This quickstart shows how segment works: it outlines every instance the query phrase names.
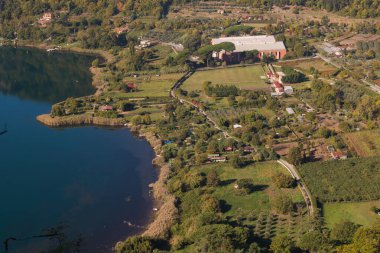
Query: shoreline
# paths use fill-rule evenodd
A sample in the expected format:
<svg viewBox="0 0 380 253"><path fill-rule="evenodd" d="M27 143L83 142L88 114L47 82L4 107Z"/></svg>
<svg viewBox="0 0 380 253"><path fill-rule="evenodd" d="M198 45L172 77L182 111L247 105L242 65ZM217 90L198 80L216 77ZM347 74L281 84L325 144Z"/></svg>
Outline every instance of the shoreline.
<svg viewBox="0 0 380 253"><path fill-rule="evenodd" d="M159 238L166 235L178 216L178 210L176 204L176 198L167 191L166 186L166 182L169 176L170 170L169 164L166 163L161 155L162 149L162 141L154 133L144 126L134 126L130 123L126 123L125 119L118 118L114 119L99 117L95 117L90 114L73 115L60 117L51 117L50 114L37 115L36 120L45 126L54 128L67 127L97 126L106 127L127 127L132 133L136 133L140 137L144 138L149 144L155 153L152 163L153 167L158 170L158 176L156 181L147 187L152 188L153 195L152 197L153 205L159 209L155 212L149 209L151 219L141 232L136 234L138 236L143 236ZM99 56L103 58L105 64L114 62L113 56L107 52L102 50L90 50L75 47L71 48L61 48L56 52L67 52ZM101 82L102 71L101 73L101 67L94 67L90 66L89 70L92 74L92 85L96 88L96 92L88 96L101 95L107 84ZM37 45L26 43L17 46L22 47L38 48L36 49L45 50L53 46L49 46L42 44ZM118 245L123 243L124 240L115 243L114 247L118 247Z"/></svg>

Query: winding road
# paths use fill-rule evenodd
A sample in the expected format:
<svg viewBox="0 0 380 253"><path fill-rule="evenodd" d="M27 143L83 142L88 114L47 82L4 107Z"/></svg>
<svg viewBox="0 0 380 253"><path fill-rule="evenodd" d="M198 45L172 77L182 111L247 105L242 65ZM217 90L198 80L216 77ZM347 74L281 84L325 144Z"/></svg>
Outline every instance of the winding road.
<svg viewBox="0 0 380 253"><path fill-rule="evenodd" d="M196 104L183 98L179 98L176 94L176 90L190 77L194 74L193 70L189 71L180 79L174 84L170 91L170 96L178 100L180 103L185 104L185 103L197 108L198 111L205 116L208 121L212 124L214 128L222 132L226 138L232 138L240 142L236 137L232 136L226 131L220 128L214 120L203 110ZM302 183L301 178L296 169L293 165L282 159L276 161L287 169L292 176L292 177L296 179L308 209L309 215L311 215L314 213L314 209L313 202L310 200L312 199L308 190L304 184Z"/></svg>

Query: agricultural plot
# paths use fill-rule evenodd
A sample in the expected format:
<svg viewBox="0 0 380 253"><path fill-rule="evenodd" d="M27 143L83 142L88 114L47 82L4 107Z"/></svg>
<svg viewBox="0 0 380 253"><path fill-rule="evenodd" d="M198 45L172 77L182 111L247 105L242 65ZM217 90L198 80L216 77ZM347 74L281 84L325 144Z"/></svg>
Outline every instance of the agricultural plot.
<svg viewBox="0 0 380 253"><path fill-rule="evenodd" d="M220 177L222 186L215 188L213 195L224 202L230 209L224 214L231 219L244 221L245 225L252 227L255 235L262 238L272 238L278 234L289 234L295 238L297 233L300 229L299 225L305 217L303 215L294 213L290 215L277 214L271 206L272 200L280 194L284 194L290 196L295 203L305 203L302 195L298 188L290 189L279 189L273 185L271 178L275 173L281 173L288 174L287 170L275 162L266 162L262 163L257 163L241 169L234 169L228 164L213 164L192 168L206 173L211 170L216 170ZM239 179L252 178L256 189L250 194L246 195L236 195L234 187L234 182ZM303 205L301 213L306 210Z"/></svg>
<svg viewBox="0 0 380 253"><path fill-rule="evenodd" d="M310 68L313 67L318 70L321 74L323 76L328 76L336 71L337 69L333 66L327 63L321 59L306 59L308 60L291 61L283 62L279 62L278 65L292 67L296 69L300 70L306 74L311 74L310 72Z"/></svg>
<svg viewBox="0 0 380 253"><path fill-rule="evenodd" d="M219 69L202 71L198 71L191 76L183 85L182 87L184 90L191 91L201 90L204 88L202 86L205 81L209 81L215 84L234 85L241 89L254 90L269 90L269 86L266 82L267 78L262 78L265 74L265 73L261 65L257 65L253 66L241 67L236 67Z"/></svg>
<svg viewBox="0 0 380 253"><path fill-rule="evenodd" d="M113 97L126 98L133 98L156 97L168 97L171 88L177 80L181 78L184 74L167 74L159 76L146 76L139 78L131 78L131 82L137 84L137 90L134 92L122 93L118 92L112 95Z"/></svg>
<svg viewBox="0 0 380 253"><path fill-rule="evenodd" d="M343 135L343 138L346 143L351 151L352 151L356 154L361 157L380 156L380 129L365 131L349 133Z"/></svg>
<svg viewBox="0 0 380 253"><path fill-rule="evenodd" d="M259 212L264 211L271 211L271 199L279 194L284 193L292 197L295 202L303 202L303 198L301 193L298 188L290 189L279 189L273 185L271 178L276 172L288 173L287 170L275 162L266 162L262 163L258 163L239 169L235 169L229 164L214 164L203 166L196 169L206 172L212 169L216 169L224 185L216 188L214 194L219 198L224 200L231 206L230 210L225 215L235 215L242 210ZM244 178L251 178L256 186L257 189L252 193L247 195L237 196L234 190L234 182L239 179L243 179Z"/></svg>
<svg viewBox="0 0 380 253"><path fill-rule="evenodd" d="M327 226L331 228L335 224L347 220L363 226L370 226L380 220L380 216L371 209L374 207L380 208L380 201L370 201L368 202L363 202L341 203L333 203L323 204L323 215L325 219Z"/></svg>
<svg viewBox="0 0 380 253"><path fill-rule="evenodd" d="M272 118L273 117L277 115L272 111L266 108L259 108L241 107L237 107L239 108L220 109L209 111L209 116L214 120L217 122L221 119L226 119L239 117L243 115L254 111L264 116L268 119Z"/></svg>
<svg viewBox="0 0 380 253"><path fill-rule="evenodd" d="M306 184L310 190L313 196L323 203L330 202L359 201L380 200L380 157L373 157L371 158L355 158L346 160L309 163L300 166L299 170Z"/></svg>

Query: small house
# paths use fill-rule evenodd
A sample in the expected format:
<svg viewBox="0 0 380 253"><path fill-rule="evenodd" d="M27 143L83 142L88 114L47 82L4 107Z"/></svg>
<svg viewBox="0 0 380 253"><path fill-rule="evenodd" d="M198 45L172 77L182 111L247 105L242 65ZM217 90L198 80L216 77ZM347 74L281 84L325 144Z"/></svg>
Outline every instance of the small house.
<svg viewBox="0 0 380 253"><path fill-rule="evenodd" d="M331 152L331 155L334 160L343 160L347 159L347 155L340 151L333 151L335 152Z"/></svg>
<svg viewBox="0 0 380 253"><path fill-rule="evenodd" d="M227 152L232 152L234 150L232 146L228 146L224 148L224 151Z"/></svg>
<svg viewBox="0 0 380 253"><path fill-rule="evenodd" d="M242 125L238 124L234 124L233 127L235 129L242 128Z"/></svg>
<svg viewBox="0 0 380 253"><path fill-rule="evenodd" d="M102 112L107 111L113 111L114 108L112 106L108 105L104 105L99 107L99 111L104 111Z"/></svg>

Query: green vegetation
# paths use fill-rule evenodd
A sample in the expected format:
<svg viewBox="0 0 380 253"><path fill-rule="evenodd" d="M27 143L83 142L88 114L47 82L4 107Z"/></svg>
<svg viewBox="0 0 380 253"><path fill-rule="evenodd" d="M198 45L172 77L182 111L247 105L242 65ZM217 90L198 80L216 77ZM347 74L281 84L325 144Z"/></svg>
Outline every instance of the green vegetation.
<svg viewBox="0 0 380 253"><path fill-rule="evenodd" d="M210 81L214 84L234 85L241 89L265 89L269 86L266 82L266 78L262 79L261 77L265 75L265 73L260 65L256 65L254 66L240 67L201 71L196 72L186 81L182 87L185 90L190 91L201 90L203 89L202 84L207 81Z"/></svg>
<svg viewBox="0 0 380 253"><path fill-rule="evenodd" d="M356 158L339 161L334 161L310 163L302 165L299 169L307 186L308 186L311 192L319 201L324 202L360 201L380 199L380 157L374 157L372 158Z"/></svg>
<svg viewBox="0 0 380 253"><path fill-rule="evenodd" d="M349 147L351 151L361 157L380 156L380 132L379 128L374 130L363 131L357 132L347 133L343 135L343 138Z"/></svg>
<svg viewBox="0 0 380 253"><path fill-rule="evenodd" d="M332 228L334 224L343 221L347 220L363 226L367 227L371 226L380 220L380 216L373 210L373 206L374 207L380 208L380 201L370 201L366 202L362 202L340 203L327 203L323 204L323 208L322 209L324 218L326 223L328 227Z"/></svg>

